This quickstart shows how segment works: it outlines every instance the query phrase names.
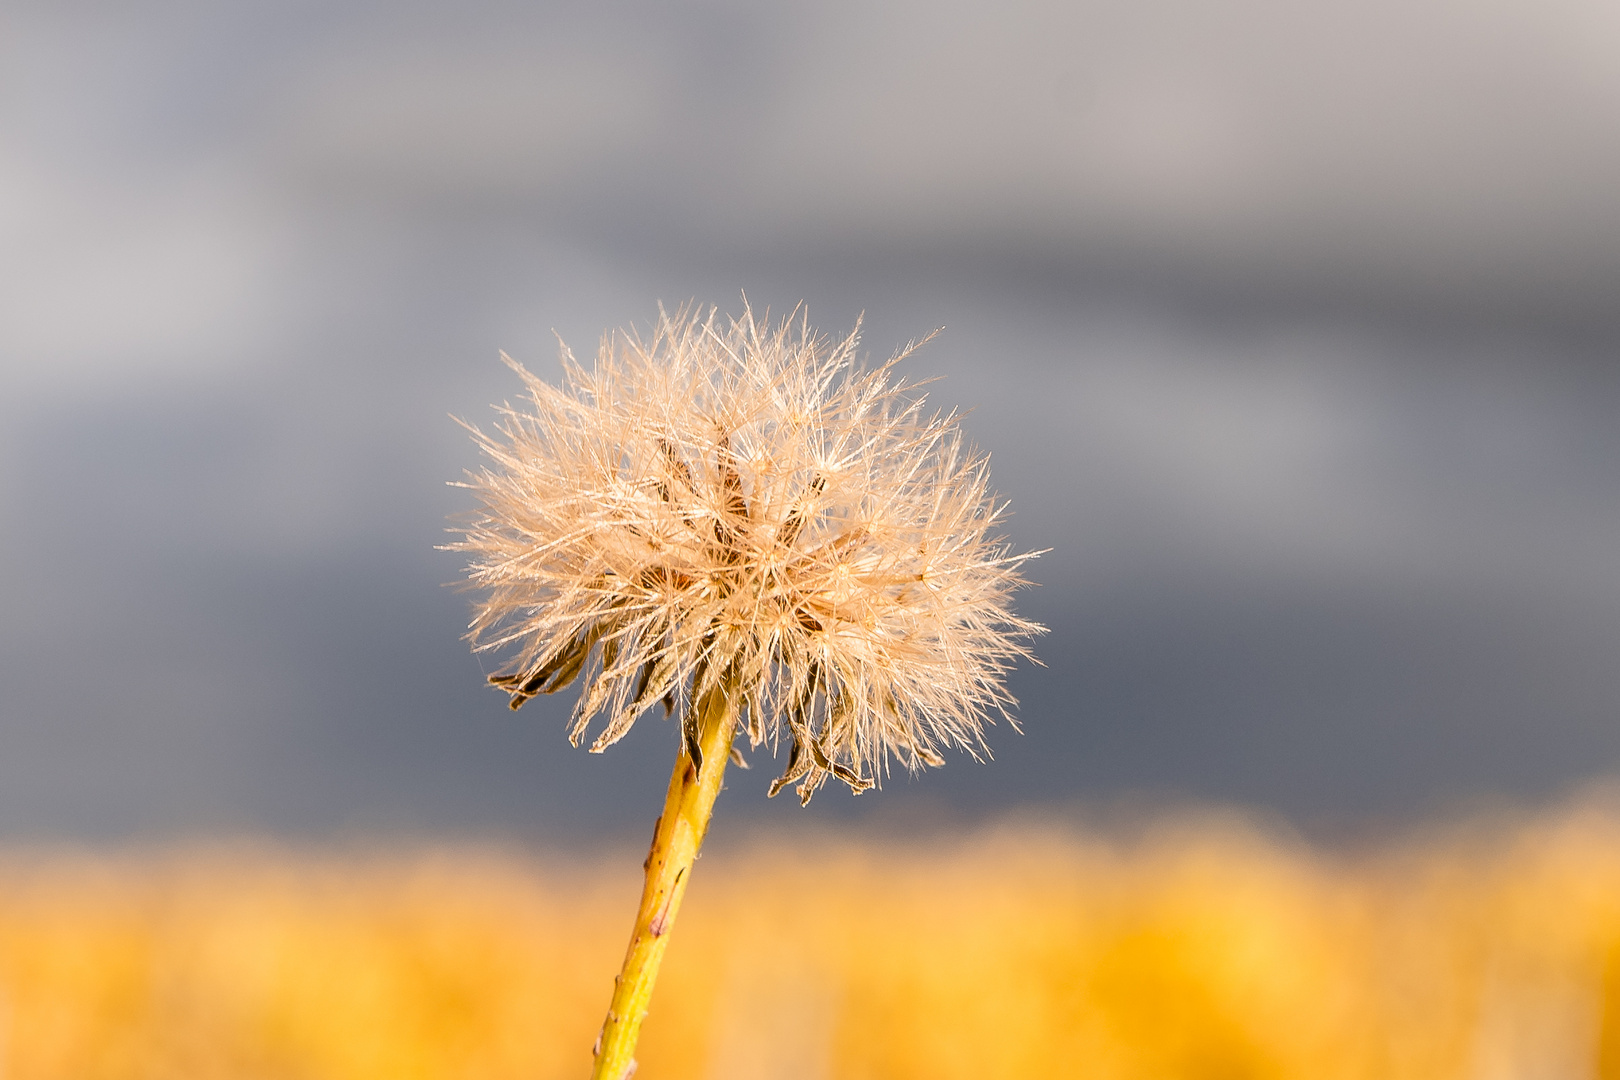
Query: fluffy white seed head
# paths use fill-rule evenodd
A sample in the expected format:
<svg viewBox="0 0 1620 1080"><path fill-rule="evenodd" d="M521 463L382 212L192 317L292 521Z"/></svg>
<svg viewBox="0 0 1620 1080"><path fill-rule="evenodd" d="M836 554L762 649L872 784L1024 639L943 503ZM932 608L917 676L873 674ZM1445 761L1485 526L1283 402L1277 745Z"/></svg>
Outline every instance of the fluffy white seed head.
<svg viewBox="0 0 1620 1080"><path fill-rule="evenodd" d="M495 433L471 432L492 463L466 481L482 505L451 549L468 553L470 582L486 591L468 632L475 649L511 653L491 682L511 694L511 707L584 678L570 736L577 745L598 715L606 718L590 749L601 752L657 703L682 713L723 677L740 697L738 715L752 745L790 746L787 770L770 791L795 782L804 801L831 775L862 791L886 770L892 754L909 767L943 763L938 750L952 745L979 754L984 724L1012 704L1003 677L1040 627L1013 614L1008 605L1024 560L995 535L1004 509L989 492L986 459L963 445L954 415L929 415L893 367L908 351L869 371L855 365L858 330L837 343L813 334L803 316L773 326L745 309L740 318L662 310L649 338L622 331L605 336L591 370L563 350L564 383L554 388L508 358L530 393L523 406L503 405Z"/></svg>

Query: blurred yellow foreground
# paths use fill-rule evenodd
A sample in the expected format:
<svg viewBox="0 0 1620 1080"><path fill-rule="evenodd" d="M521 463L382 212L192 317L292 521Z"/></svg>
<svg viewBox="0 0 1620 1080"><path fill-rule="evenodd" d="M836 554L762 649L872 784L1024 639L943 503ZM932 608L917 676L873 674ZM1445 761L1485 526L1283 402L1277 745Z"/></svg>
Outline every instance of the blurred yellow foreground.
<svg viewBox="0 0 1620 1080"><path fill-rule="evenodd" d="M764 838L705 856L687 898L642 1042L640 1078L1272 1078L1415 1080L1620 1077L1620 813L1578 809L1530 824L1475 826L1353 857L1317 855L1229 821L1149 830L1129 840L1014 826L928 847ZM639 892L638 853L595 864L488 851L350 855L217 848L142 855L9 854L0 866L0 1055L4 1080L291 1078L295 1080L533 1080L584 1077Z"/></svg>

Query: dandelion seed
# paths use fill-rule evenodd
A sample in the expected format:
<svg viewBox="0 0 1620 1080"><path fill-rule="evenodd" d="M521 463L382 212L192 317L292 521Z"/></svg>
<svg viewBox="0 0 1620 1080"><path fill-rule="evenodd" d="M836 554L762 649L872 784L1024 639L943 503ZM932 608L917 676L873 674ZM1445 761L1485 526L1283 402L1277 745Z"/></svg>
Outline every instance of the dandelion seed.
<svg viewBox="0 0 1620 1080"><path fill-rule="evenodd" d="M745 309L739 318L662 309L649 338L621 331L605 337L590 370L563 350L564 385L555 388L506 358L529 390L527 407L504 406L494 435L470 429L492 464L467 480L482 505L452 549L470 555L469 580L486 591L468 634L476 649L509 654L490 682L508 694L512 707L581 682L569 738L601 753L657 705L680 716L683 746L648 862L647 892L597 1059L597 1077L623 1076L663 947L737 732L774 752L786 745L786 768L768 794L793 784L804 803L830 778L858 793L878 784L896 760L911 770L943 763L944 748L982 755L986 723L1011 714L1004 678L1039 628L1008 607L1030 554L1014 554L997 534L1005 508L989 493L987 460L963 444L955 414L933 415L895 368L913 346L870 370L857 366L858 329L839 342L813 334L804 315L772 325Z"/></svg>

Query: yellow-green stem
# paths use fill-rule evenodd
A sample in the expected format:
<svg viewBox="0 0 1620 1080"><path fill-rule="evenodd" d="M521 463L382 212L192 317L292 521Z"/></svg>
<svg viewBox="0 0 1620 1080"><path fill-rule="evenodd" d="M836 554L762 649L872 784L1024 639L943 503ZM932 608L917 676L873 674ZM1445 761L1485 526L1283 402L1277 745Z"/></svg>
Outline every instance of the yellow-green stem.
<svg viewBox="0 0 1620 1080"><path fill-rule="evenodd" d="M735 729L732 679L722 678L698 704L699 727L698 744L703 765L698 769L683 741L647 860L644 889L627 953L596 1048L592 1080L625 1080L635 1071L634 1050L661 962L694 862L705 835L730 753Z"/></svg>

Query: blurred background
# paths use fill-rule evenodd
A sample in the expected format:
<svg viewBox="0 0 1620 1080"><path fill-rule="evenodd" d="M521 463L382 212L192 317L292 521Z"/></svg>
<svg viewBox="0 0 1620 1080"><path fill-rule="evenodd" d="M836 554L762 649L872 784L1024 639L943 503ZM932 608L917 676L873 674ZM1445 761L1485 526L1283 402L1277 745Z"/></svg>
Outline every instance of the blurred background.
<svg viewBox="0 0 1620 1080"><path fill-rule="evenodd" d="M640 1048L647 1077L893 1080L1085 1075L1110 1080L1620 1078L1620 796L1620 500L1620 6L1588 0L1137 0L742 3L0 1L0 1074L20 1080L578 1077L605 1007L677 734L652 717L601 757L566 745L567 701L510 712L461 638L471 607L444 529L471 501L448 483L480 463L463 429L519 389L497 350L554 375L559 337L588 357L602 332L685 302L808 312L831 335L861 324L874 360L943 327L906 366L989 452L1016 549L1044 549L1019 608L1052 630L1014 680L1023 731L992 731L993 764L961 759L856 799L830 787L808 808L763 798L778 761L732 773Z"/></svg>
<svg viewBox="0 0 1620 1080"><path fill-rule="evenodd" d="M944 327L907 365L990 452L1017 548L1045 548L1020 609L1050 626L1039 667L1016 673L1024 732L993 731L994 765L962 760L856 800L830 789L807 810L762 798L775 762L732 778L721 827L878 819L930 827L1111 805L1239 804L1314 836L1356 835L1483 803L1538 804L1620 769L1620 7L1593 1L1090 0L1068 3L428 3L7 0L0 26L0 839L93 840L233 834L497 836L565 845L646 833L676 742L655 720L600 758L566 746L561 701L509 712L460 638L469 614L456 557L433 550L467 495L445 484L479 461L451 414L479 422L518 387L496 350L553 374L558 336L587 356L606 327L650 321L659 301L808 310L830 334L862 324L873 358Z"/></svg>

